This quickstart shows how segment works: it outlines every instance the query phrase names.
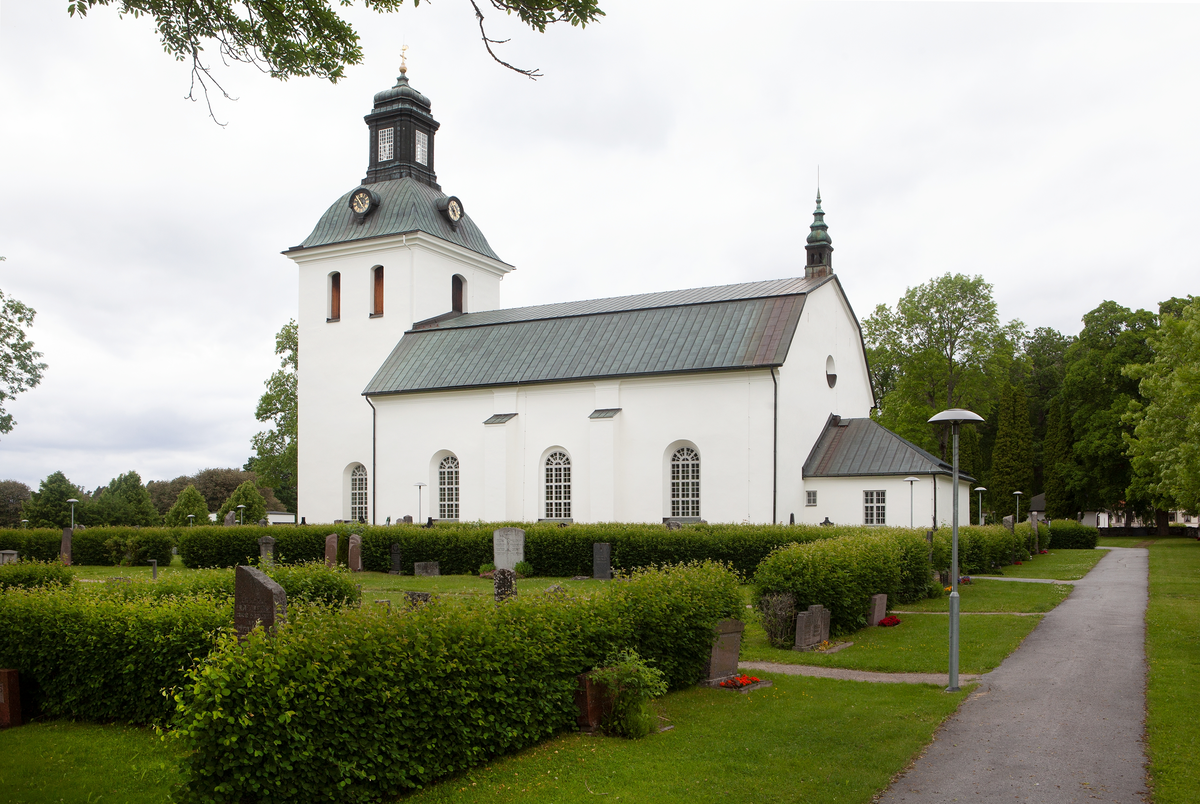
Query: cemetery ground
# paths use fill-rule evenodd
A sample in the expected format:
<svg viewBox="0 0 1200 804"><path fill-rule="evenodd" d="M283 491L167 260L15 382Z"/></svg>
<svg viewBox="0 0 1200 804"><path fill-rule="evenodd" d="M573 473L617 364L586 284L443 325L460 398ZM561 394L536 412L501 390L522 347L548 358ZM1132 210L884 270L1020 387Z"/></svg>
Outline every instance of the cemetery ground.
<svg viewBox="0 0 1200 804"><path fill-rule="evenodd" d="M445 781L408 798L415 802L531 801L536 802L596 800L710 801L733 800L866 803L928 743L937 727L971 691L951 696L933 685L877 684L756 672L775 686L745 694L699 687L672 693L654 703L662 723L674 727L636 742L570 732ZM1150 606L1147 615L1148 699L1147 736L1156 803L1193 801L1200 786L1200 771L1194 763L1200 708L1200 541L1163 539L1150 548ZM159 740L152 730L51 721L0 732L0 804L80 800L166 801L180 779L173 745ZM755 613L749 609L741 659L812 664L885 672L946 672L946 597L903 606L898 628L866 628L847 637L855 646L831 655L770 649ZM1068 584L1022 583L984 577L962 587L962 673L979 673L995 668L1072 589ZM397 605L406 590L449 595L491 595L492 580L466 576L416 577L363 573L354 579L363 584L363 606L385 598ZM1108 551L1054 551L1004 573L1011 577L1079 578ZM150 576L149 568L79 567L80 579ZM533 578L518 581L519 591L531 593L556 582L582 589L604 582ZM159 573L189 572L177 560Z"/></svg>

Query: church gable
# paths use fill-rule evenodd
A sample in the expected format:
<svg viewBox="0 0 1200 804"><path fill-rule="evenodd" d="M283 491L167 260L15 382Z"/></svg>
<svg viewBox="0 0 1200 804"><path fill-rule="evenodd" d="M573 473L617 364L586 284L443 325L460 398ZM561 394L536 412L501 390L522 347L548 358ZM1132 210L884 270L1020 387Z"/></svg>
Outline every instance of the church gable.
<svg viewBox="0 0 1200 804"><path fill-rule="evenodd" d="M870 476L952 474L951 465L868 418L843 418L835 415L831 417L804 465L803 477L849 477ZM975 479L963 474L962 479L973 482Z"/></svg>

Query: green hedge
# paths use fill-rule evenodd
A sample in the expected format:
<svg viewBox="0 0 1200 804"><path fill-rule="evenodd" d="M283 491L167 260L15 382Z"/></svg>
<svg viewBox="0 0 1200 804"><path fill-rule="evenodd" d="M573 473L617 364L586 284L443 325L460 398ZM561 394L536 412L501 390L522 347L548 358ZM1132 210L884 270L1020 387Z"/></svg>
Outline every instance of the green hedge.
<svg viewBox="0 0 1200 804"><path fill-rule="evenodd" d="M51 529L0 529L0 550L17 550L20 560L32 560L46 562L56 560L60 554L62 531Z"/></svg>
<svg viewBox="0 0 1200 804"><path fill-rule="evenodd" d="M959 528L959 573L967 575L993 572L998 568L1010 564L1015 560L1025 560L1029 558L1032 547L1032 529L1026 535L1018 525L1015 534L1002 525L986 525L982 526L965 526ZM942 528L935 533L933 557L933 568L945 573L950 570L952 543L952 531L948 528ZM1041 528L1042 536L1045 537L1045 529Z"/></svg>
<svg viewBox="0 0 1200 804"><path fill-rule="evenodd" d="M1055 549L1095 549L1099 538L1099 531L1096 527L1087 526L1074 520L1052 520L1049 527L1051 538L1051 543Z"/></svg>
<svg viewBox="0 0 1200 804"><path fill-rule="evenodd" d="M316 614L291 622L271 638L257 631L240 644L227 635L179 693L175 735L182 741L187 781L179 797L184 801L361 802L400 795L574 727L576 675L591 669L614 649L632 648L663 671L675 688L697 681L712 645L714 624L742 608L734 574L712 563L636 573L626 582L608 584L590 598L563 591L524 596L497 606L492 601L436 602L402 613L375 606Z"/></svg>
<svg viewBox="0 0 1200 804"><path fill-rule="evenodd" d="M824 605L830 612L830 630L833 635L849 633L869 624L867 620L870 598L874 594L887 593L889 606L921 599L930 593L932 574L928 544L917 532L892 528L881 533L877 528L871 535L859 535L786 546L774 552L760 564L754 577L755 594L758 601L768 594L791 593L794 597L797 610L802 611L815 604Z"/></svg>
<svg viewBox="0 0 1200 804"><path fill-rule="evenodd" d="M20 562L0 565L0 590L12 587L32 588L52 584L68 586L74 581L74 575L70 569L56 561L45 562L39 561L18 561Z"/></svg>
<svg viewBox="0 0 1200 804"><path fill-rule="evenodd" d="M162 528L112 527L79 528L72 534L71 564L107 566L126 564L143 565L153 558L164 566L170 564L176 529ZM53 529L0 529L0 550L16 549L22 559L53 561L60 556L62 531Z"/></svg>

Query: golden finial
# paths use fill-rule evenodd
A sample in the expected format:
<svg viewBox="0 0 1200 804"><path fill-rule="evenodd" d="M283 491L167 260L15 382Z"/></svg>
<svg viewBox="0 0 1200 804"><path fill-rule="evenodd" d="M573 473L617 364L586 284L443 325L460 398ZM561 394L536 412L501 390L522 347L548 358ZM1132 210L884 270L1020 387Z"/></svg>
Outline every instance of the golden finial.
<svg viewBox="0 0 1200 804"><path fill-rule="evenodd" d="M401 61L400 72L405 75L407 71L406 58L406 52L408 49L408 45L403 45L401 49Z"/></svg>

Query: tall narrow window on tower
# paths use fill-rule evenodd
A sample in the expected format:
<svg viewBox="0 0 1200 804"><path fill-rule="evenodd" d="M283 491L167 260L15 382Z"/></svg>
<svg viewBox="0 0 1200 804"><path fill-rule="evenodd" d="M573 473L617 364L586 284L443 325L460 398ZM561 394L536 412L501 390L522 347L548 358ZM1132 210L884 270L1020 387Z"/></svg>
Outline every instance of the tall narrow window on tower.
<svg viewBox="0 0 1200 804"><path fill-rule="evenodd" d="M378 162L391 161L394 157L394 128L385 128L378 131Z"/></svg>
<svg viewBox="0 0 1200 804"><path fill-rule="evenodd" d="M340 272L334 272L329 275L329 307L327 321L336 321L340 319Z"/></svg>
<svg viewBox="0 0 1200 804"><path fill-rule="evenodd" d="M459 274L452 277L452 312L465 313L463 301L465 281Z"/></svg>
<svg viewBox="0 0 1200 804"><path fill-rule="evenodd" d="M418 130L415 133L415 158L418 163L422 165L428 165L428 136L426 132Z"/></svg>
<svg viewBox="0 0 1200 804"><path fill-rule="evenodd" d="M373 295L372 316L382 316L384 312L384 270L383 266L375 266L372 271L373 275Z"/></svg>

